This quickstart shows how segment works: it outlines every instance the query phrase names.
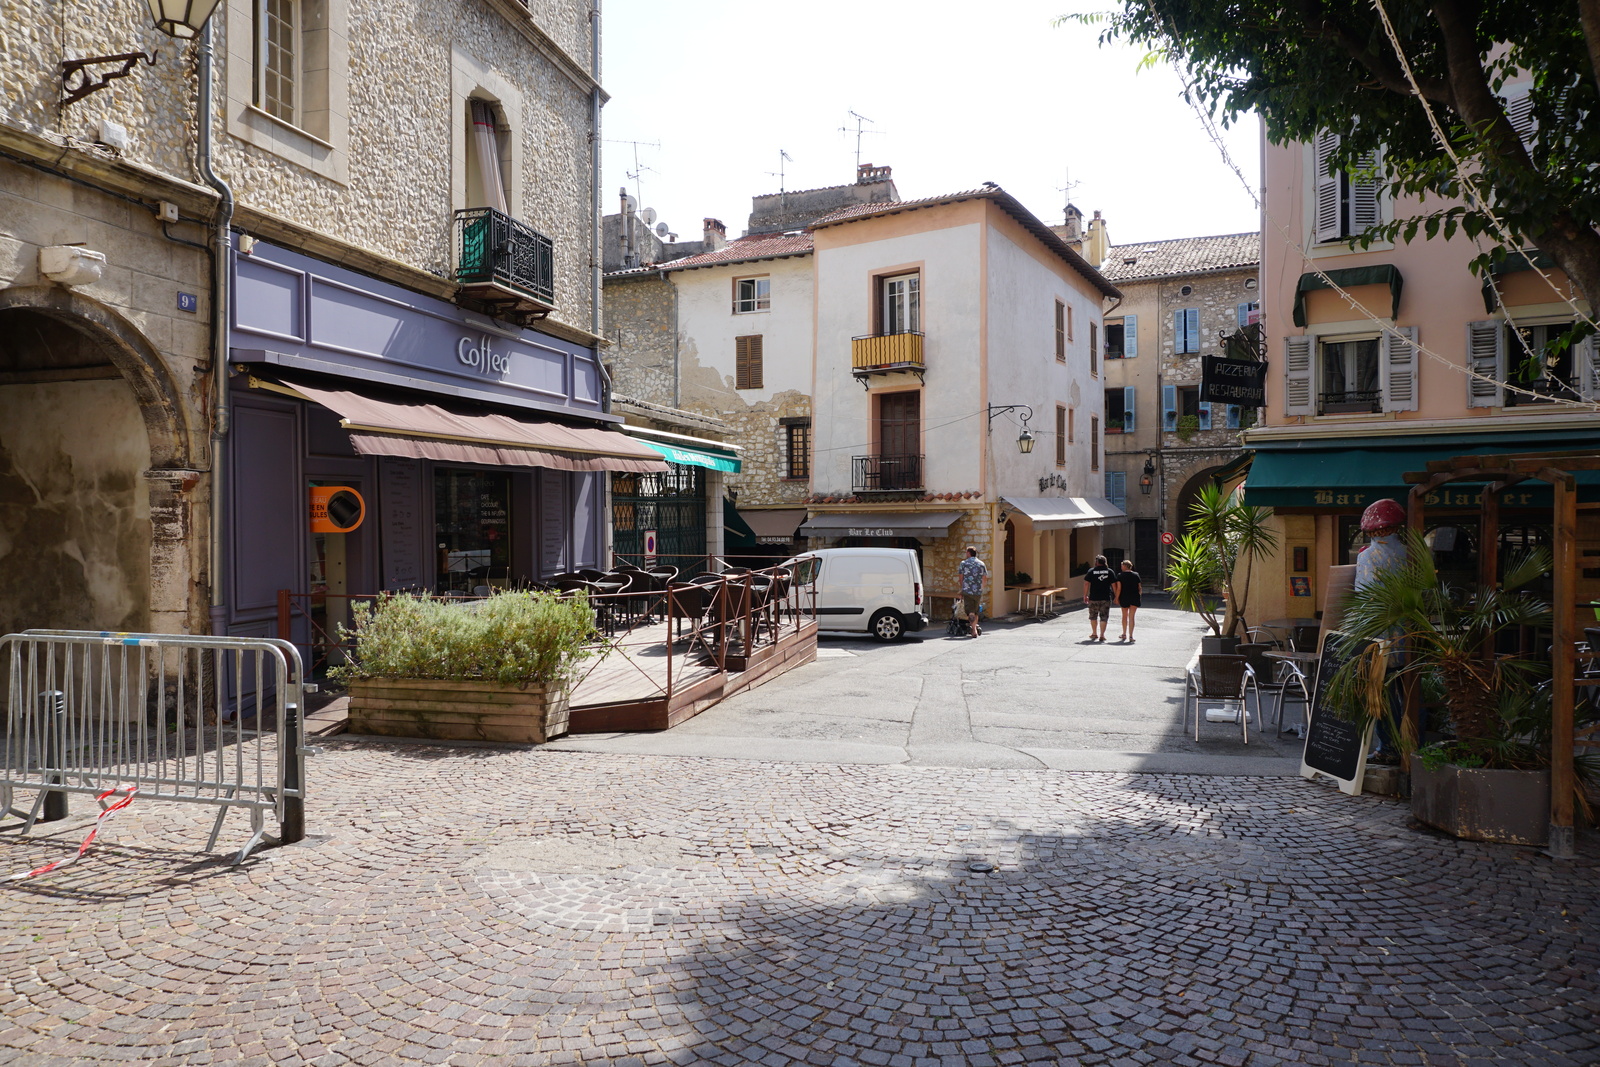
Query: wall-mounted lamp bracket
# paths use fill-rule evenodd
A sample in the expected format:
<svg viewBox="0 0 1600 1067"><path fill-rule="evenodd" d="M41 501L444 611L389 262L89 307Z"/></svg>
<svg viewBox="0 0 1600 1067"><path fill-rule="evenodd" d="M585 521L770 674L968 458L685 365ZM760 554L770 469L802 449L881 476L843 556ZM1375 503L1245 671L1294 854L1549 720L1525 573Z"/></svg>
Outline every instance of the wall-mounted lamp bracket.
<svg viewBox="0 0 1600 1067"><path fill-rule="evenodd" d="M62 61L60 68L62 87L62 97L59 107L64 108L106 87L114 80L129 76L142 58L150 67L156 64L156 55L140 51L106 56L98 56ZM112 70L95 76L85 68L111 63L122 63L120 69Z"/></svg>

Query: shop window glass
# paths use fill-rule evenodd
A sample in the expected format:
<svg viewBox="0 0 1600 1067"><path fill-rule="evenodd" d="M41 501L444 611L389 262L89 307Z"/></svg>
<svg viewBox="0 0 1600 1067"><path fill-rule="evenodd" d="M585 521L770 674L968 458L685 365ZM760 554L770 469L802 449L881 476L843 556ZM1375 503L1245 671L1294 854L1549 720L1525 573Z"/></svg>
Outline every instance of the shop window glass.
<svg viewBox="0 0 1600 1067"><path fill-rule="evenodd" d="M493 579L504 580L510 577L510 474L439 467L434 476L436 535L438 558L438 591L470 594Z"/></svg>

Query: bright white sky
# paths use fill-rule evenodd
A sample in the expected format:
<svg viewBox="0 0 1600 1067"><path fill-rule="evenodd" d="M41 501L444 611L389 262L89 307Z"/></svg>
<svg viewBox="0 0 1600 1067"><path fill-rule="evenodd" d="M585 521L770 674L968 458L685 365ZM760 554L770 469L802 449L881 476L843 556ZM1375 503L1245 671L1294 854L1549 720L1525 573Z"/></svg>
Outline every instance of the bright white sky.
<svg viewBox="0 0 1600 1067"><path fill-rule="evenodd" d="M617 141L660 142L638 148L641 198L685 240L698 240L703 216L722 218L731 238L744 231L753 194L779 191L779 150L787 151L785 186L793 190L853 182L856 155L851 110L872 119L862 140L862 161L891 166L902 199L936 196L997 182L1049 225L1061 222L1065 184L1086 218L1103 211L1113 244L1256 230L1260 219L1250 197L1181 95L1179 78L1168 66L1140 70L1138 49L1097 47L1094 27L1050 24L1063 12L1101 9L1097 0L931 0L892 8L842 0L755 4L730 0L606 0L603 7L603 83L612 98L604 111L604 213L615 213L619 187L633 189L634 147ZM1231 156L1254 188L1259 182L1258 123L1249 120L1223 134Z"/></svg>

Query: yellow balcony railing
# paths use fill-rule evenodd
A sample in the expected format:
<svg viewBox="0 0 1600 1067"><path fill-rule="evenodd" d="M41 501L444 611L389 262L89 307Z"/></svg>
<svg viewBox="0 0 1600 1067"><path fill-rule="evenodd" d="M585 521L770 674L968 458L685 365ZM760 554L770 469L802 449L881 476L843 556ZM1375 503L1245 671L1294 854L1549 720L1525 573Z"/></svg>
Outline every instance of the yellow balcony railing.
<svg viewBox="0 0 1600 1067"><path fill-rule="evenodd" d="M920 370L924 367L923 347L924 335L918 331L893 334L856 337L852 339L852 369L857 374L890 369L909 369Z"/></svg>

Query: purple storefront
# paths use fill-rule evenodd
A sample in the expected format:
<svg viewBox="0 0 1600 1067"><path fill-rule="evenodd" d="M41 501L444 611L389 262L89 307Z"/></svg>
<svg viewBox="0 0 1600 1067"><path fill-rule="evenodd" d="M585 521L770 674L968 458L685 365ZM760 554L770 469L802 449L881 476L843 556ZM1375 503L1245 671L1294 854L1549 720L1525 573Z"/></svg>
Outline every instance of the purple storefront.
<svg viewBox="0 0 1600 1067"><path fill-rule="evenodd" d="M607 471L665 469L660 457L613 430L622 420L604 411L601 370L592 348L462 310L458 306L258 240L248 255L235 255L230 349L232 423L226 439L223 601L214 620L231 636L275 636L280 589L297 593L295 641L313 642L308 619L326 632L347 617L347 596L390 590L479 593L603 563Z"/></svg>

